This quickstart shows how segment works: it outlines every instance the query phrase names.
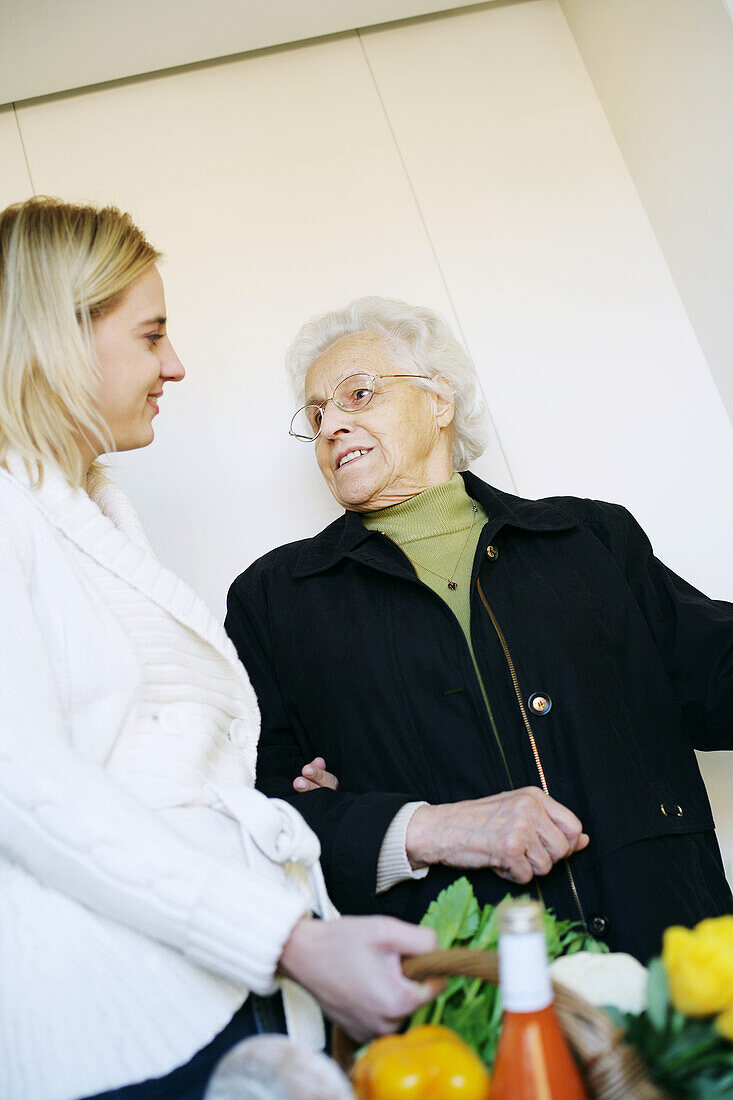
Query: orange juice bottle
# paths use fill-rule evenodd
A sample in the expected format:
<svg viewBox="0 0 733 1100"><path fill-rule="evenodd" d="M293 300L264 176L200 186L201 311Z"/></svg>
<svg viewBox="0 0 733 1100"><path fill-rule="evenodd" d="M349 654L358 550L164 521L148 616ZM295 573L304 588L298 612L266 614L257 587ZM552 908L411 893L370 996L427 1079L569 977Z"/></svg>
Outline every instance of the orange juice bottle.
<svg viewBox="0 0 733 1100"><path fill-rule="evenodd" d="M506 902L500 909L499 961L501 994L504 1008L504 1017L491 1086L491 1100L587 1100L587 1093L554 1012L552 1004L552 988L549 975L541 905L533 901Z"/></svg>

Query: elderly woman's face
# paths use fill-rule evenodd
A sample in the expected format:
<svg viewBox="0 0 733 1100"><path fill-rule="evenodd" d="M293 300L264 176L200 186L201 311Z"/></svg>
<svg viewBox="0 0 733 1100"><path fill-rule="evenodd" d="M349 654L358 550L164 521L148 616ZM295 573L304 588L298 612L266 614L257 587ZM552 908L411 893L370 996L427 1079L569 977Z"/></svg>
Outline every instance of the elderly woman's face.
<svg viewBox="0 0 733 1100"><path fill-rule="evenodd" d="M452 476L453 404L407 378L387 378L386 375L419 375L420 371L409 359L398 356L381 337L373 334L359 334L341 339L314 361L306 377L306 401L318 404L330 398L341 380L355 373L366 373L378 376L374 394L367 407L356 413L342 410L330 399L325 406L319 435L315 442L316 456L321 471L335 499L345 508L357 511L371 511L400 502L431 486L445 482Z"/></svg>

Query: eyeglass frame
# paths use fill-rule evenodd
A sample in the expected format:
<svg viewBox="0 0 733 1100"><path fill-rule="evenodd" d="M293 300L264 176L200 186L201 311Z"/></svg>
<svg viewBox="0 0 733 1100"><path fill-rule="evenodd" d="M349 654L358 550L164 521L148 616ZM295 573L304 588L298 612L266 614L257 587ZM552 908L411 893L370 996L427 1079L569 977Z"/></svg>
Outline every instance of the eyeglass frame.
<svg viewBox="0 0 733 1100"><path fill-rule="evenodd" d="M342 406L334 396L339 387L345 382L352 378L361 377L370 379L372 385L377 379L386 378L402 378L430 380L430 376L409 374L397 374L379 375L364 371L359 371L346 376L337 383L330 397L320 403L314 402L309 402L296 410L292 417L288 434L299 441L306 442L315 442L321 433L322 419L317 432L313 437L305 437L293 431L293 423L298 415L309 407L320 408L323 417L327 405L331 400L343 411L352 414L363 411L370 404L376 390L372 387L370 397L362 408L351 410Z"/></svg>

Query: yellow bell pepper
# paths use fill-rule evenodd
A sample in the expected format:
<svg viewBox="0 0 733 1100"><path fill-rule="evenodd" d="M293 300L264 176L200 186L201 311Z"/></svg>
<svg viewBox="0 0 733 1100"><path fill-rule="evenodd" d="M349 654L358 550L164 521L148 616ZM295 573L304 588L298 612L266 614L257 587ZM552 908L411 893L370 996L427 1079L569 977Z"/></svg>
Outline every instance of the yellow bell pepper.
<svg viewBox="0 0 733 1100"><path fill-rule="evenodd" d="M489 1100L489 1076L479 1057L451 1029L436 1025L424 1025L412 1029L402 1035L391 1035L375 1040L357 1062L352 1075L352 1081L357 1100Z"/></svg>

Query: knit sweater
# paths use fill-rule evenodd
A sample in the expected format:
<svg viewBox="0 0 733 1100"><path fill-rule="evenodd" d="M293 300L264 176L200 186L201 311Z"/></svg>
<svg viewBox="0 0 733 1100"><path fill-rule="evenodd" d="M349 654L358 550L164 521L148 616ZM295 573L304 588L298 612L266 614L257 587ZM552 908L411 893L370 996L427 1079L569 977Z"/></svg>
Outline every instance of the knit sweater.
<svg viewBox="0 0 733 1100"><path fill-rule="evenodd" d="M295 811L252 790L259 721L255 697L228 637L193 592L154 558L128 499L105 477L89 485L89 494L71 488L57 469L47 467L41 488L31 488L22 461L10 455L10 473L0 469L0 681L4 710L0 741L0 1095L8 1100L69 1100L165 1073L186 1061L224 1026L250 990L272 993L277 960L296 921L313 907L332 917L318 865L319 843ZM291 1031L317 1045L322 1036L319 1012L304 992L283 982Z"/></svg>
<svg viewBox="0 0 733 1100"><path fill-rule="evenodd" d="M367 529L378 530L397 544L412 563L420 580L434 590L448 605L456 616L472 652L470 629L470 580L475 552L482 527L487 518L486 513L467 493L460 473L454 473L450 481L431 487L400 503L362 515L362 522Z"/></svg>

